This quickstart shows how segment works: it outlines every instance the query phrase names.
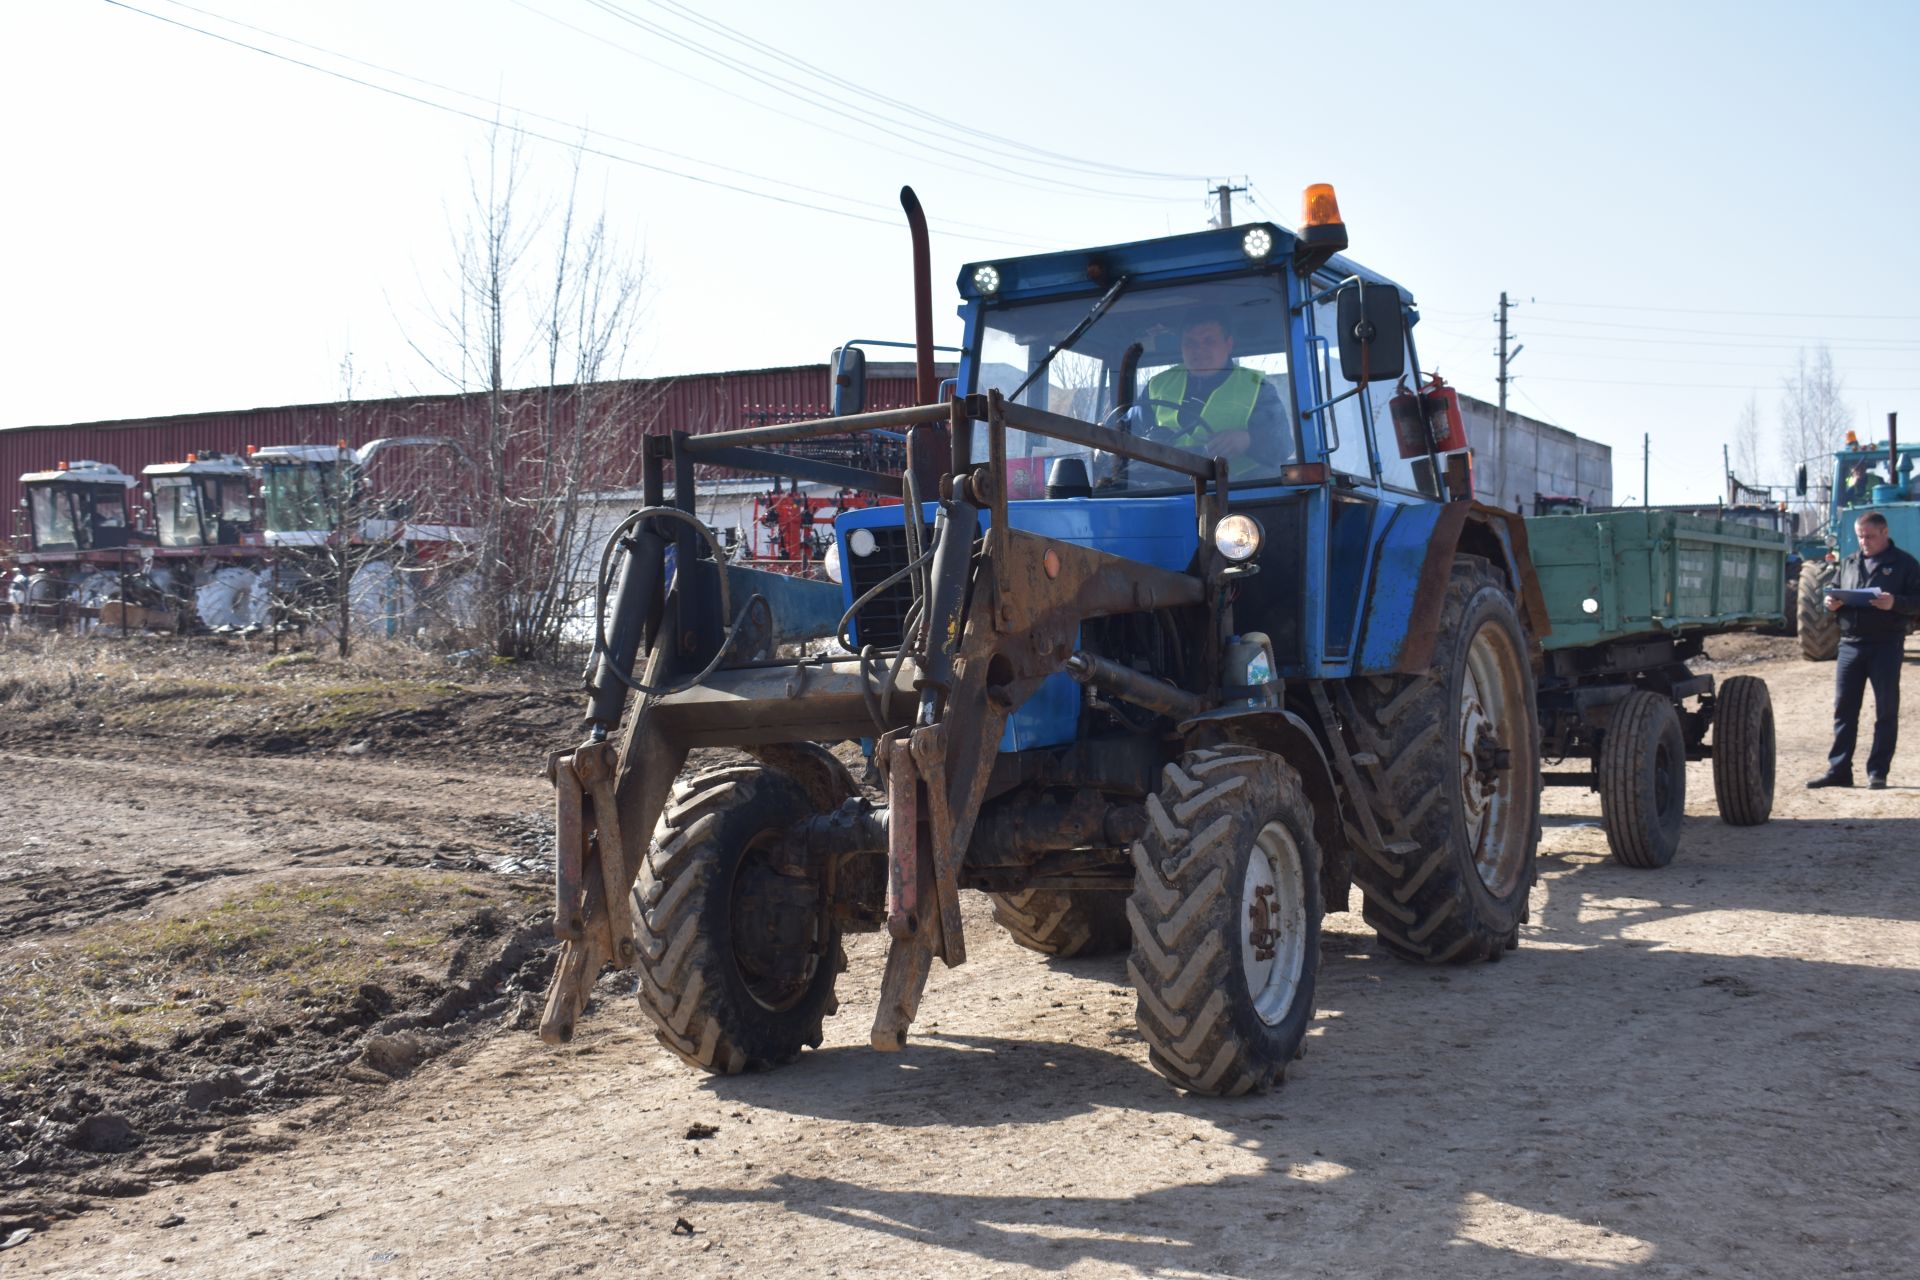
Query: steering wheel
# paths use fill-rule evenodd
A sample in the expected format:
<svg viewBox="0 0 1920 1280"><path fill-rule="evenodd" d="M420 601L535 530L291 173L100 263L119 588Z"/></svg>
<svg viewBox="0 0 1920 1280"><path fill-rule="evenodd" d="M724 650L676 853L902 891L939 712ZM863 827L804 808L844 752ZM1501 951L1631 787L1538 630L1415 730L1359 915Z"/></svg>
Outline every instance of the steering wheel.
<svg viewBox="0 0 1920 1280"><path fill-rule="evenodd" d="M1171 444L1174 437L1190 434L1195 425L1204 428L1208 435L1215 434L1215 430L1197 409L1190 409L1181 403L1157 398L1146 397L1134 400L1131 405L1115 407L1101 424L1110 428L1121 415L1133 409L1160 408L1171 409L1183 419L1177 431L1170 430L1160 424L1156 415L1151 426L1142 438L1152 441Z"/></svg>

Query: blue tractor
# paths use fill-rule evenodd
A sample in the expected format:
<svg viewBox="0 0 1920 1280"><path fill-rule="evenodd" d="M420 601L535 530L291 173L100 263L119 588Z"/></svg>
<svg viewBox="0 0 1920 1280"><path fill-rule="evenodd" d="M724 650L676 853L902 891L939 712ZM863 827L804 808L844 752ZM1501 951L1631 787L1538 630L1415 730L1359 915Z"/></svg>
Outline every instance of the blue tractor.
<svg viewBox="0 0 1920 1280"><path fill-rule="evenodd" d="M1804 659L1827 662L1836 658L1840 636L1838 618L1824 606L1825 590L1836 578L1840 560L1859 550L1854 523L1865 511L1876 510L1886 517L1893 542L1910 550L1920 546L1920 445L1898 443L1897 414L1888 414L1888 439L1864 446L1850 430L1843 448L1835 453L1823 546L1807 557L1799 575L1797 631ZM1806 492L1803 466L1799 489Z"/></svg>
<svg viewBox="0 0 1920 1280"><path fill-rule="evenodd" d="M630 967L662 1044L716 1074L779 1064L820 1043L848 932L885 930L891 938L871 1044L901 1049L934 960L965 962L961 890L983 890L1017 942L1054 956L1126 949L1140 1032L1166 1078L1197 1094L1235 1094L1272 1086L1300 1052L1313 1011L1322 912L1347 909L1353 885L1385 950L1418 963L1492 960L1516 946L1535 872L1540 787L1533 665L1545 617L1519 516L1476 504L1451 394L1418 367L1409 292L1339 255L1348 242L1330 188L1310 188L1305 227L1251 224L1116 246L970 264L959 277L966 342L953 395L939 400L932 373L924 224L915 202L921 406L729 432L663 437L645 454L644 501L606 548L586 741L551 762L559 797L558 933L565 942L541 1030L566 1041L603 965ZM779 472L899 499L838 518L834 587L727 566L692 514L700 466ZM905 431L908 465L896 476L780 453L767 446L873 430ZM847 767L864 741L878 784L863 790Z"/></svg>

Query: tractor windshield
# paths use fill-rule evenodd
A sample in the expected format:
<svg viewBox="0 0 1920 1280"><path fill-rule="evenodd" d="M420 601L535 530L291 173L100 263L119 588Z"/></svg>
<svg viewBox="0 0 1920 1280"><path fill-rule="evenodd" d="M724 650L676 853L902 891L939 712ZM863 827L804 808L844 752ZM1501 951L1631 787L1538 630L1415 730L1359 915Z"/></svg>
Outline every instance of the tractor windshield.
<svg viewBox="0 0 1920 1280"><path fill-rule="evenodd" d="M302 462L289 464L273 464L264 468L264 488L266 528L273 533L289 533L332 529L335 523L335 507L338 494L337 463Z"/></svg>
<svg viewBox="0 0 1920 1280"><path fill-rule="evenodd" d="M186 477L161 477L154 480L154 507L160 545L168 547L198 546L204 542L197 491Z"/></svg>
<svg viewBox="0 0 1920 1280"><path fill-rule="evenodd" d="M1120 294L1097 320L1018 395L1021 403L1229 460L1234 479L1274 477L1282 465L1300 459L1288 379L1288 314L1280 281L1263 276L1132 288ZM996 389L1010 396L1087 315L1096 297L1000 305L982 315L974 355L974 392ZM1054 457L1073 456L1086 460L1096 490L1137 491L1185 483L1164 470L1094 454L1061 441L1010 431L1007 445L1012 497L1040 497ZM984 461L986 440L977 433L975 461Z"/></svg>
<svg viewBox="0 0 1920 1280"><path fill-rule="evenodd" d="M70 550L79 548L72 492L68 486L52 484L36 484L28 487L34 547L39 550Z"/></svg>
<svg viewBox="0 0 1920 1280"><path fill-rule="evenodd" d="M1887 447L1866 451L1848 451L1838 455L1833 493L1839 508L1872 506L1891 501L1913 501L1920 497L1915 488L1920 482L1920 446L1898 450L1897 463L1889 470Z"/></svg>

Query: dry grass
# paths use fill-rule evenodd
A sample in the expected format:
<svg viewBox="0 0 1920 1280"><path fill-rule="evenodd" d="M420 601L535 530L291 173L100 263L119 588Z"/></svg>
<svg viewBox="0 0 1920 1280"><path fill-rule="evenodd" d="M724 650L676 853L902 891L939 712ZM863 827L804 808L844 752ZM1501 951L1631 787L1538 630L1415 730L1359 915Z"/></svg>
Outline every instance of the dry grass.
<svg viewBox="0 0 1920 1280"><path fill-rule="evenodd" d="M111 922L17 948L0 966L0 1083L16 1080L67 1054L123 1053L129 1044L163 1047L207 1023L231 1019L266 1025L350 1003L363 983L396 986L445 978L478 917L502 904L510 888L452 873L347 874L303 883L268 881L230 895L194 915Z"/></svg>

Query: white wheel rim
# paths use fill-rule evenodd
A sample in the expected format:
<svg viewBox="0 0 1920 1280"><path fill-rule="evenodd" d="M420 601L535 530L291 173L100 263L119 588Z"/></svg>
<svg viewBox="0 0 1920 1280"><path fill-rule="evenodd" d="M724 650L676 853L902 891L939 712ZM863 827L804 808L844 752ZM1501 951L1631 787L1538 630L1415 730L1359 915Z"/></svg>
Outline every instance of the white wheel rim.
<svg viewBox="0 0 1920 1280"><path fill-rule="evenodd" d="M1521 811L1521 779L1531 777L1531 755L1536 749L1527 731L1529 710L1519 703L1525 691L1521 657L1507 632L1494 621L1486 621L1471 636L1461 683L1458 745L1461 809L1477 875L1487 890L1501 895L1511 888L1522 860L1530 816ZM1490 771L1480 769L1477 751L1484 741L1489 747L1508 752L1508 766Z"/></svg>
<svg viewBox="0 0 1920 1280"><path fill-rule="evenodd" d="M1305 966L1308 929L1303 859L1291 831L1278 821L1268 823L1258 834L1247 862L1241 896L1240 953L1246 984L1256 1015L1266 1025L1277 1025L1288 1016L1296 1002Z"/></svg>

